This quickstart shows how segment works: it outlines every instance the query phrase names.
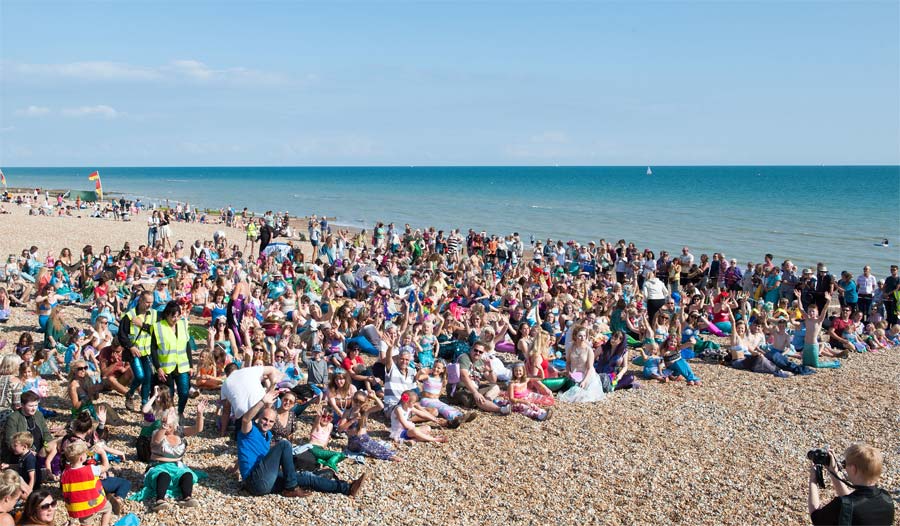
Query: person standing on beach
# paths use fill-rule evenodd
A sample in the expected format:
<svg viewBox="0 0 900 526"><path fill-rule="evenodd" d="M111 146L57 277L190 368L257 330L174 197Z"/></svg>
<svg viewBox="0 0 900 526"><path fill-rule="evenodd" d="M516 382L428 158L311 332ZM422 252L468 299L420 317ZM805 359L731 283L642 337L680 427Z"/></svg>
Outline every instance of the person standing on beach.
<svg viewBox="0 0 900 526"><path fill-rule="evenodd" d="M266 248L269 244L271 240L272 236L272 230L270 226L266 223L264 219L260 219L259 224L259 238L260 244L258 256L262 257Z"/></svg>
<svg viewBox="0 0 900 526"><path fill-rule="evenodd" d="M898 323L898 314L897 310L898 304L898 299L896 294L900 289L900 276L898 276L898 265L890 265L890 275L885 280L882 288L883 296L883 304L886 310L888 324L892 326Z"/></svg>
<svg viewBox="0 0 900 526"><path fill-rule="evenodd" d="M686 287L688 280L688 273L694 261L694 256L689 252L689 247L685 246L682 249L682 255L679 257L681 265L681 269L679 277L679 283L681 287Z"/></svg>
<svg viewBox="0 0 900 526"><path fill-rule="evenodd" d="M148 216L147 224L148 226L148 244L150 247L154 247L158 237L159 215L157 211L155 211Z"/></svg>
<svg viewBox="0 0 900 526"><path fill-rule="evenodd" d="M833 275L829 273L826 265L821 262L817 264L817 278L815 290L815 301L816 305L820 311L827 311L828 304L832 293L834 293L837 285ZM826 300L827 293L829 300Z"/></svg>
<svg viewBox="0 0 900 526"><path fill-rule="evenodd" d="M877 285L877 280L871 273L871 269L868 265L863 268L863 273L856 279L858 298L858 310L863 313L864 321L867 322L871 308L873 296Z"/></svg>
<svg viewBox="0 0 900 526"><path fill-rule="evenodd" d="M162 215L159 221L158 235L164 249L172 249L171 236L171 231L170 227L171 217L167 209Z"/></svg>
<svg viewBox="0 0 900 526"><path fill-rule="evenodd" d="M648 319L653 319L656 314L664 305L669 295L669 291L665 284L657 278L654 271L649 271L642 287L642 293L647 302Z"/></svg>
<svg viewBox="0 0 900 526"><path fill-rule="evenodd" d="M190 372L193 365L189 343L190 336L187 323L181 316L181 307L177 301L170 301L159 316L160 320L154 325L151 343L151 354L157 373L160 382L169 387L170 392L174 394L177 389L178 397L178 410L179 418L183 418L189 395L190 387Z"/></svg>
<svg viewBox="0 0 900 526"><path fill-rule="evenodd" d="M320 232L315 225L314 225L310 233L310 242L312 246L312 250L311 261L315 262L319 253Z"/></svg>
<svg viewBox="0 0 900 526"><path fill-rule="evenodd" d="M447 249L449 257L452 263L459 263L459 258L460 247L462 240L459 229L455 229L450 235L447 240Z"/></svg>
<svg viewBox="0 0 900 526"><path fill-rule="evenodd" d="M146 290L140 293L136 306L124 314L119 322L119 328L117 336L119 342L124 348L129 350L131 358L131 369L134 375L128 392L126 396L126 408L133 410L138 409L134 405L134 394L140 386L141 407L146 403L151 393L152 379L152 362L150 356L151 337L153 328L157 321L157 311L152 309L153 301L153 293Z"/></svg>
<svg viewBox="0 0 900 526"><path fill-rule="evenodd" d="M247 222L246 231L246 239L244 247L245 252L249 249L247 256L248 258L252 259L253 255L253 247L258 239L260 234L259 229L255 221L251 220Z"/></svg>

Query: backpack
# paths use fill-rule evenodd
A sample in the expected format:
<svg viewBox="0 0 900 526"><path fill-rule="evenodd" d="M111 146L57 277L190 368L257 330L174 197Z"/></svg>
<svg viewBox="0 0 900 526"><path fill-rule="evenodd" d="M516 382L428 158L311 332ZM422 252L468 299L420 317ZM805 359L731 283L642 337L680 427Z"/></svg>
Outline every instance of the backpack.
<svg viewBox="0 0 900 526"><path fill-rule="evenodd" d="M149 463L151 458L151 445L150 436L138 436L135 440L136 455L139 460L145 463Z"/></svg>

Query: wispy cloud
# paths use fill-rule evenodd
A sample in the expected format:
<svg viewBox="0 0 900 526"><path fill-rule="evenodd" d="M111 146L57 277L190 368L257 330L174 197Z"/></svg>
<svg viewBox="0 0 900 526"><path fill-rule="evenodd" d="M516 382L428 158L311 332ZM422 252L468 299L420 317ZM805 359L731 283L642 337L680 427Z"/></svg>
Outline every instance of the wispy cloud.
<svg viewBox="0 0 900 526"><path fill-rule="evenodd" d="M58 78L88 81L148 82L181 82L270 85L288 83L287 77L278 73L266 72L244 67L232 67L216 68L196 59L178 59L165 64L154 66L146 66L106 61L85 61L60 64L34 64L18 63L5 66L21 78ZM303 82L310 82L307 77Z"/></svg>
<svg viewBox="0 0 900 526"><path fill-rule="evenodd" d="M74 108L64 108L60 113L67 117L100 117L108 119L114 119L123 115L122 113L107 105L97 105L93 106L82 106Z"/></svg>
<svg viewBox="0 0 900 526"><path fill-rule="evenodd" d="M38 77L58 77L74 79L95 80L153 80L161 78L159 72L153 69L121 63L102 61L86 61L61 64L16 64L12 67L19 75Z"/></svg>
<svg viewBox="0 0 900 526"><path fill-rule="evenodd" d="M26 117L39 117L47 115L52 112L49 108L40 106L31 105L17 110L13 113L17 116Z"/></svg>

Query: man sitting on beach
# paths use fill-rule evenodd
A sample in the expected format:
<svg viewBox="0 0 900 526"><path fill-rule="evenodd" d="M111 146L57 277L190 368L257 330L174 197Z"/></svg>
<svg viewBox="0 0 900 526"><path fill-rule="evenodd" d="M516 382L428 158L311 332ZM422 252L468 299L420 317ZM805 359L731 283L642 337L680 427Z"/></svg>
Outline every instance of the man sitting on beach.
<svg viewBox="0 0 900 526"><path fill-rule="evenodd" d="M278 493L286 497L307 497L311 493L308 489L328 493L340 493L353 497L357 495L366 477L366 473L351 483L318 476L308 471L297 473L293 461L292 445L288 440L282 439L273 443L271 430L276 421L276 411L271 407L281 392L275 389L269 389L262 399L253 405L242 417L240 430L237 436L237 454L240 473L244 488L255 496Z"/></svg>
<svg viewBox="0 0 900 526"><path fill-rule="evenodd" d="M461 355L457 360L460 370L460 383L453 397L454 402L458 405L469 408L477 407L483 411L508 415L510 410L509 406L500 407L492 401L500 395L501 390L497 383L497 378L490 369L490 361L481 359L487 350L487 344L479 340L474 343L469 353Z"/></svg>

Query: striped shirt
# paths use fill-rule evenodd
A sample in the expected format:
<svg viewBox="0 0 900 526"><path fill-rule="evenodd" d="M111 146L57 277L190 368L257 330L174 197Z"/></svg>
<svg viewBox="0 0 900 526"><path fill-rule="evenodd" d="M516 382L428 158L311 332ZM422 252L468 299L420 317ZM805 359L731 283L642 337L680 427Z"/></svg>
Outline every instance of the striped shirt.
<svg viewBox="0 0 900 526"><path fill-rule="evenodd" d="M414 389L418 386L415 377L415 369L408 367L405 376L398 365L394 363L389 371L386 371L385 377L384 390L385 395L383 400L385 407L384 411L386 415L390 415L390 410L399 403L401 394L408 390Z"/></svg>
<svg viewBox="0 0 900 526"><path fill-rule="evenodd" d="M447 240L448 252L452 254L457 252L459 247L460 242L459 238L455 235L451 235Z"/></svg>

